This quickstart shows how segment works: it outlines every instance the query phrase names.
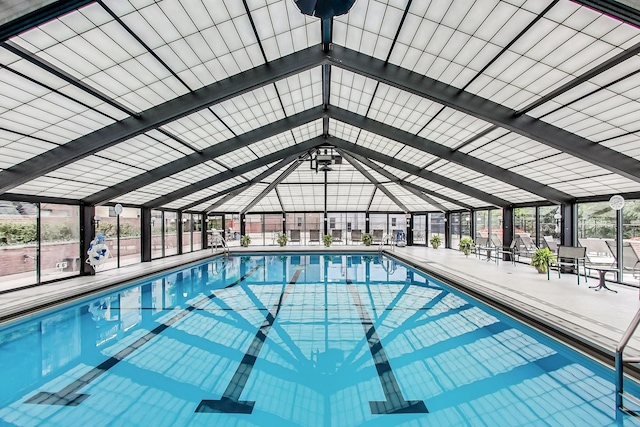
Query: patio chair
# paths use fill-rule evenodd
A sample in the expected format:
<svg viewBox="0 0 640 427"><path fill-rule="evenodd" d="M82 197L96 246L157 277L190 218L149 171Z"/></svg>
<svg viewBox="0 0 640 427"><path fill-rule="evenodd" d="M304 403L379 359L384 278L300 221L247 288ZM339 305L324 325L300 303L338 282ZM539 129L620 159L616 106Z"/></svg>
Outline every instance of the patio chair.
<svg viewBox="0 0 640 427"><path fill-rule="evenodd" d="M628 272L633 273L634 277L640 275L640 258L634 248L630 242L623 242L622 247L622 261L623 273ZM607 241L607 245L614 257L613 265L618 265L619 259L617 252L617 249L615 241Z"/></svg>
<svg viewBox="0 0 640 427"><path fill-rule="evenodd" d="M356 229L351 231L351 239L352 243L355 242L361 242L362 240L362 232L360 229Z"/></svg>
<svg viewBox="0 0 640 427"><path fill-rule="evenodd" d="M383 230L379 229L374 229L373 232L373 243L381 243L383 239Z"/></svg>
<svg viewBox="0 0 640 427"><path fill-rule="evenodd" d="M299 245L301 241L300 234L300 230L296 229L294 229L290 231L290 242L297 242Z"/></svg>
<svg viewBox="0 0 640 427"><path fill-rule="evenodd" d="M332 231L331 229L332 240L334 243L337 242L342 242L342 230L340 229L333 229Z"/></svg>
<svg viewBox="0 0 640 427"><path fill-rule="evenodd" d="M310 243L315 242L320 242L320 231L318 230L310 230L309 232L310 234L308 242Z"/></svg>
<svg viewBox="0 0 640 427"><path fill-rule="evenodd" d="M492 246L496 248L502 248L503 246L502 242L500 238L497 234L493 233L491 235L491 246Z"/></svg>
<svg viewBox="0 0 640 427"><path fill-rule="evenodd" d="M549 265L547 272L549 281L550 273L551 268L557 268L558 273L558 277L561 277L561 272L563 268L569 268L576 273L577 277L578 285L580 284L580 265L582 265L585 282L587 281L586 252L586 247L563 246L558 246L557 259Z"/></svg>
<svg viewBox="0 0 640 427"><path fill-rule="evenodd" d="M614 241L610 239L592 238L582 238L578 239L579 245L585 247L588 260L589 263L598 264L610 264L615 263L615 258L607 243L610 242L615 245Z"/></svg>

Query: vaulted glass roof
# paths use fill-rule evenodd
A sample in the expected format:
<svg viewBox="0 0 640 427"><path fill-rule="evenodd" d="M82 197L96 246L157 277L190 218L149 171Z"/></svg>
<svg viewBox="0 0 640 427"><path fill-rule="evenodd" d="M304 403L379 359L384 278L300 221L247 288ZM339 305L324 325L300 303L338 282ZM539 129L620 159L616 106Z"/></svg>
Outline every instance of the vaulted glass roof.
<svg viewBox="0 0 640 427"><path fill-rule="evenodd" d="M78 2L71 8L54 11L46 0L5 11L0 28L0 198L55 199L95 204L112 203L177 210L234 212L369 211L437 211L547 203L569 203L582 198L605 198L613 194L636 195L640 176L640 12L629 7L623 17L617 17L611 2L556 0L443 0L424 2L401 0L357 0L350 13L325 21L301 14L292 0L105 0Z"/></svg>

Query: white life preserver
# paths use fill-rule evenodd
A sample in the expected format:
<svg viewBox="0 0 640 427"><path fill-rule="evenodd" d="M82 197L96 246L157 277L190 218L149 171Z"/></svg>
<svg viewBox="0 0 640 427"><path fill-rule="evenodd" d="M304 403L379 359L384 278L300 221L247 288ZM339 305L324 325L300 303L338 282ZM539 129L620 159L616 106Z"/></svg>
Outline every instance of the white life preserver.
<svg viewBox="0 0 640 427"><path fill-rule="evenodd" d="M110 254L109 250L105 243L105 236L102 234L97 234L95 238L91 242L89 247L87 251L88 257L85 262L96 268L106 263Z"/></svg>

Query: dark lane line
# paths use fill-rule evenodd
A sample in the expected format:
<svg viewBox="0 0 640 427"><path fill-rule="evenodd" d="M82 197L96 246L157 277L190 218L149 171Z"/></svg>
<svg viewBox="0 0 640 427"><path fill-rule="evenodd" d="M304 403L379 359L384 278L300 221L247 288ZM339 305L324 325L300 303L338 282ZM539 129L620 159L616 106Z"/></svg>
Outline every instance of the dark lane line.
<svg viewBox="0 0 640 427"><path fill-rule="evenodd" d="M255 405L255 401L243 401L239 400L241 394L245 387L254 366L269 332L286 298L293 288L301 273L301 270L297 270L287 286L281 294L279 300L276 302L267 315L262 325L255 336L236 371L225 390L221 399L215 400L202 400L194 412L199 413L232 413L251 414Z"/></svg>
<svg viewBox="0 0 640 427"><path fill-rule="evenodd" d="M191 312L197 309L206 302L216 297L215 292L190 305L165 322L159 325L131 344L121 350L116 354L103 362L58 392L40 392L25 401L25 403L34 404L56 405L65 406L76 406L82 403L90 394L78 394L77 391L86 386L106 372L111 368L158 335ZM223 291L235 286L242 282L262 267L262 264L257 266L236 281L218 291Z"/></svg>
<svg viewBox="0 0 640 427"><path fill-rule="evenodd" d="M358 312L375 365L386 401L369 401L372 414L390 414L413 413L428 413L426 406L422 400L406 400L403 395L396 378L393 372L388 359L374 325L366 310L361 298L351 280L346 279L346 282Z"/></svg>

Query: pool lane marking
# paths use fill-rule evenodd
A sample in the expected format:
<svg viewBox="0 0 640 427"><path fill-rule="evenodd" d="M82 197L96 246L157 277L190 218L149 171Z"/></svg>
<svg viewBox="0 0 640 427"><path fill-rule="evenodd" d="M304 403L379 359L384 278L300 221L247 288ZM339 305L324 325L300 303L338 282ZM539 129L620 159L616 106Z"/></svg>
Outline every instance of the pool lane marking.
<svg viewBox="0 0 640 427"><path fill-rule="evenodd" d="M106 372L111 368L158 335L191 312L197 309L206 302L216 297L216 293L213 293L190 305L165 322L159 325L131 344L121 350L116 354L92 369L60 391L56 392L40 392L25 401L25 403L32 404L56 405L63 406L77 406L90 396L89 394L78 394L77 391L86 386ZM245 280L264 265L260 264L234 282L219 290L220 291L228 289L237 285Z"/></svg>
<svg viewBox="0 0 640 427"><path fill-rule="evenodd" d="M299 268L295 273L287 286L281 294L279 299L270 310L255 336L236 371L225 390L221 399L215 400L202 400L194 412L199 413L230 413L251 414L255 405L255 401L243 401L239 400L241 394L246 384L259 355L269 332L274 323L283 303L293 288L301 273Z"/></svg>
<svg viewBox="0 0 640 427"><path fill-rule="evenodd" d="M388 359L374 325L365 308L358 292L351 280L346 279L346 282L355 304L365 333L371 354L374 360L379 379L386 399L385 401L369 401L371 414L390 414L413 413L428 413L425 403L421 400L406 400L403 395L396 378L393 372Z"/></svg>

